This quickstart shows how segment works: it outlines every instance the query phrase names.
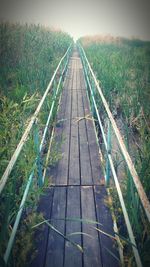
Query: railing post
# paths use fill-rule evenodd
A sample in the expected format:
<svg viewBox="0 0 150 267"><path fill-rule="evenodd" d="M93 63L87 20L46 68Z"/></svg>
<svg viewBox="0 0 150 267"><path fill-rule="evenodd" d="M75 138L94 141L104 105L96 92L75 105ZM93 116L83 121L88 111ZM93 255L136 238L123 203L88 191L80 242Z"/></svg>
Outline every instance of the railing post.
<svg viewBox="0 0 150 267"><path fill-rule="evenodd" d="M88 77L88 66L87 68L86 63L83 56L83 63L85 76L86 84L87 93L89 97L90 102L91 101L90 94L90 90L87 77Z"/></svg>
<svg viewBox="0 0 150 267"><path fill-rule="evenodd" d="M95 108L94 104L93 97L95 98L95 84L92 78L91 76L92 81L91 79L91 85L92 93L91 97L92 109L92 113L94 120L96 116L94 115L96 115L95 112Z"/></svg>
<svg viewBox="0 0 150 267"><path fill-rule="evenodd" d="M61 67L61 71L59 79L62 75L62 81L64 81L65 76L66 72L65 65L67 64L68 58L66 58L62 63Z"/></svg>
<svg viewBox="0 0 150 267"><path fill-rule="evenodd" d="M57 83L55 79L54 78L53 87L53 98L55 98L56 93Z"/></svg>
<svg viewBox="0 0 150 267"><path fill-rule="evenodd" d="M37 121L35 121L34 126L34 140L36 155L36 159L37 159L36 161L37 169L38 183L39 187L42 187L43 184L42 179L42 160L40 150L39 132L38 130Z"/></svg>
<svg viewBox="0 0 150 267"><path fill-rule="evenodd" d="M109 160L108 155L111 154L111 127L109 119L108 118L107 129L107 153L106 168L106 186L109 186L110 180L110 164Z"/></svg>
<svg viewBox="0 0 150 267"><path fill-rule="evenodd" d="M69 53L67 55L67 59L66 60L68 66L70 56L71 54L72 49L70 49Z"/></svg>

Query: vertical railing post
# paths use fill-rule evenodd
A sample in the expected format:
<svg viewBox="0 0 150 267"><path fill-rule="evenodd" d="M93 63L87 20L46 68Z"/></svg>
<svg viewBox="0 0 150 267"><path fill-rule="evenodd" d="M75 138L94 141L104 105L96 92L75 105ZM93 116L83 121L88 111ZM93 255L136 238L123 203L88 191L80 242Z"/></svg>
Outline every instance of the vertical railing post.
<svg viewBox="0 0 150 267"><path fill-rule="evenodd" d="M107 131L107 153L106 168L106 186L109 186L110 180L110 164L109 159L108 157L110 153L111 155L111 127L109 119L108 118Z"/></svg>
<svg viewBox="0 0 150 267"><path fill-rule="evenodd" d="M88 93L88 88L87 77L87 73L86 64L81 50L79 46L79 53L80 53L83 66L84 74L85 79L86 83L86 89Z"/></svg>
<svg viewBox="0 0 150 267"><path fill-rule="evenodd" d="M95 112L95 108L93 98L95 99L95 84L91 76L92 81L91 79L91 85L92 93L91 97L92 109L92 113L94 120L95 118L95 114L96 116Z"/></svg>
<svg viewBox="0 0 150 267"><path fill-rule="evenodd" d="M68 56L70 55L67 55L67 58L65 60L62 65L61 73L62 79L62 81L63 83L66 75L67 69L66 65L67 67L69 62L69 57Z"/></svg>
<svg viewBox="0 0 150 267"><path fill-rule="evenodd" d="M66 60L68 66L70 56L71 54L72 49L71 48L67 55L67 59ZM67 68L66 67L66 69L67 69Z"/></svg>
<svg viewBox="0 0 150 267"><path fill-rule="evenodd" d="M42 161L40 147L39 133L38 128L37 121L35 121L34 126L34 130L33 128L34 134L34 141L35 147L36 157L37 173L38 183L39 187L42 187L43 184L42 179Z"/></svg>
<svg viewBox="0 0 150 267"><path fill-rule="evenodd" d="M53 98L55 98L56 93L57 83L55 79L54 78L53 87Z"/></svg>
<svg viewBox="0 0 150 267"><path fill-rule="evenodd" d="M64 68L65 64L66 60L67 62L67 57L62 63L60 67L60 75L59 79L62 75L63 77L63 81L64 79L65 72L63 73Z"/></svg>
<svg viewBox="0 0 150 267"><path fill-rule="evenodd" d="M85 64L84 62L85 67L86 81L87 86L87 90L90 102L91 102L91 94L89 86L88 78L89 76L89 71L88 66L85 60L84 59Z"/></svg>

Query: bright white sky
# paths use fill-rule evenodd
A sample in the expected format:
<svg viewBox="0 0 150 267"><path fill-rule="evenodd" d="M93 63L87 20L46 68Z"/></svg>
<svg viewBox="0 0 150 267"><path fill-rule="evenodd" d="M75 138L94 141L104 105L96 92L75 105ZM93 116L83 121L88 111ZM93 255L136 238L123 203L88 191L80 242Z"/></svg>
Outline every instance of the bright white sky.
<svg viewBox="0 0 150 267"><path fill-rule="evenodd" d="M109 34L117 36L134 37L138 37L146 40L150 40L150 0L0 0L0 19L18 22L27 22L38 23L43 25L56 27L68 32L76 39L83 35L104 34Z"/></svg>

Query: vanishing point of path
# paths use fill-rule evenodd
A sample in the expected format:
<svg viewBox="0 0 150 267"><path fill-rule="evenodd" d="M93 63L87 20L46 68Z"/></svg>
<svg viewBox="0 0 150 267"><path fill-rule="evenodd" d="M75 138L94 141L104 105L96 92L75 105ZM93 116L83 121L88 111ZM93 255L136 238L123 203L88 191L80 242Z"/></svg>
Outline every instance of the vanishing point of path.
<svg viewBox="0 0 150 267"><path fill-rule="evenodd" d="M37 231L35 239L36 239L37 253L31 264L32 267L99 267L104 266L109 267L116 267L120 265L113 255L114 254L118 256L113 240L109 237L95 230L94 227L98 227L109 234L113 234L113 225L111 215L106 202L107 195L105 187L103 183L103 176L100 161L98 145L96 139L95 131L86 91L86 87L82 65L78 52L75 49L70 59L68 70L65 79L64 86L57 117L57 121L55 129L55 139L60 146L61 158L55 167L48 169L47 174L50 178L53 177L53 186L47 189L47 194L42 197L38 208L44 215L45 219L50 219L51 224L58 230L70 239L83 247L84 252L82 253L73 245L47 226L44 226ZM71 220L64 220L66 218L78 218L98 221L101 225L92 225ZM61 217L63 220L59 220ZM73 235L69 234L77 233Z"/></svg>

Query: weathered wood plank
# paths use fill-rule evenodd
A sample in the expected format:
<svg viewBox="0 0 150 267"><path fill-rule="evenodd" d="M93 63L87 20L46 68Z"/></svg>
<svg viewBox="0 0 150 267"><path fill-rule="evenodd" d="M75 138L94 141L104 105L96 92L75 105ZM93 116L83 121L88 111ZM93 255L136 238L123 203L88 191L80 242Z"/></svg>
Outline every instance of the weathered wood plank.
<svg viewBox="0 0 150 267"><path fill-rule="evenodd" d="M68 101L68 95L67 88L69 84L69 79L66 79L65 82L64 86L65 86L63 91L62 94L58 111L56 119L56 124L54 134L54 143L52 146L51 151L54 151L55 147L55 144L57 144L57 151L55 152L59 154L62 153L61 148L61 142L62 144L64 126L65 118L66 104ZM58 167L59 163L57 161L53 167L53 165L49 165L47 169L46 176L49 177L51 183L53 184L57 184L56 177L57 179ZM67 71L68 75L71 75L71 73L70 69ZM58 144L60 144L60 148L58 145Z"/></svg>
<svg viewBox="0 0 150 267"><path fill-rule="evenodd" d="M64 238L62 237L57 233L53 230L50 230L49 232L46 257L45 267L61 267L63 266L64 248ZM51 222L54 227L62 233L64 234L65 228L65 221L63 220L52 220L55 219L65 218L66 206L66 187L55 187L53 202L51 220Z"/></svg>
<svg viewBox="0 0 150 267"><path fill-rule="evenodd" d="M29 266L36 267L41 266L39 267L44 267L45 258L47 247L47 239L49 230L47 225L43 225L40 227L36 229L34 236L34 248L37 250L32 253L31 252L30 259ZM53 196L53 188L48 188L50 189L45 190L45 194L40 198L40 201L38 207L37 212L42 213L45 219L50 219L51 211Z"/></svg>
<svg viewBox="0 0 150 267"><path fill-rule="evenodd" d="M77 90L72 90L72 102L71 123L71 127L70 146L70 152L69 171L69 184L72 185L77 184L75 185L80 185L80 180L79 161L79 147L78 132L78 128L77 117L78 113L77 106Z"/></svg>
<svg viewBox="0 0 150 267"><path fill-rule="evenodd" d="M95 186L94 190L95 194L96 205L96 209L98 220L101 224L100 229L105 232L109 234L114 236L113 225L113 223L110 211L105 201L107 196L106 190L104 186ZM119 262L115 259L116 258L110 254L112 253L117 257L119 258L118 252L116 248L116 242L114 241L109 237L103 234L99 233L101 245L102 255L103 266L105 267L110 266L110 262L111 263L111 267L119 267Z"/></svg>
<svg viewBox="0 0 150 267"><path fill-rule="evenodd" d="M80 218L81 214L80 213L80 187L76 186L69 186L68 188L67 207L67 218ZM69 266L74 267L82 267L82 254L78 249L68 242L66 242L65 245L65 257L64 266L67 267ZM68 235L72 233L80 233L81 231L81 224L80 222L70 221L66 221L66 235ZM81 245L81 235L79 234L77 235L75 235L69 236L70 239L80 245Z"/></svg>
<svg viewBox="0 0 150 267"><path fill-rule="evenodd" d="M79 92L78 95L78 105L79 127L79 134L80 152L80 157L81 175L81 185L89 185L93 183L92 178L92 172L91 168L89 150L87 136L86 126L85 122L83 106L82 101L82 92Z"/></svg>
<svg viewBox="0 0 150 267"><path fill-rule="evenodd" d="M71 93L68 88L71 88L72 83L72 79L70 79L69 82L68 87L65 89L68 91L67 94L67 101L68 102L64 103L65 107L65 110L64 117L62 113L61 120L63 121L62 128L63 126L62 139L62 143L60 144L61 158L61 159L58 164L57 170L57 174L55 184L58 185L67 185L68 179L68 160L69 154L70 136L70 113L72 102L72 98ZM73 74L72 72L72 76L73 78Z"/></svg>
<svg viewBox="0 0 150 267"><path fill-rule="evenodd" d="M98 234L96 230L91 227L95 226L96 228L96 225L84 224L83 222L82 230L83 228L83 232L91 236L92 237L89 237L85 235L83 235L83 239L84 257L84 265L85 267L89 267L93 266L94 267L98 267L103 266L101 261L100 250L100 246ZM95 206L95 204L93 190L92 186L84 186L82 187L81 188L81 192L82 212L82 218L91 220L96 221Z"/></svg>
<svg viewBox="0 0 150 267"><path fill-rule="evenodd" d="M88 143L89 147L90 158L92 171L93 183L96 184L100 184L100 181L103 176L102 172L102 168L100 168L100 161L98 144L96 138L96 134L94 128L94 122L93 120L91 111L90 110L89 103L84 83L82 86L82 95L83 95L82 99L83 103L84 115L87 119L85 120L86 126Z"/></svg>

